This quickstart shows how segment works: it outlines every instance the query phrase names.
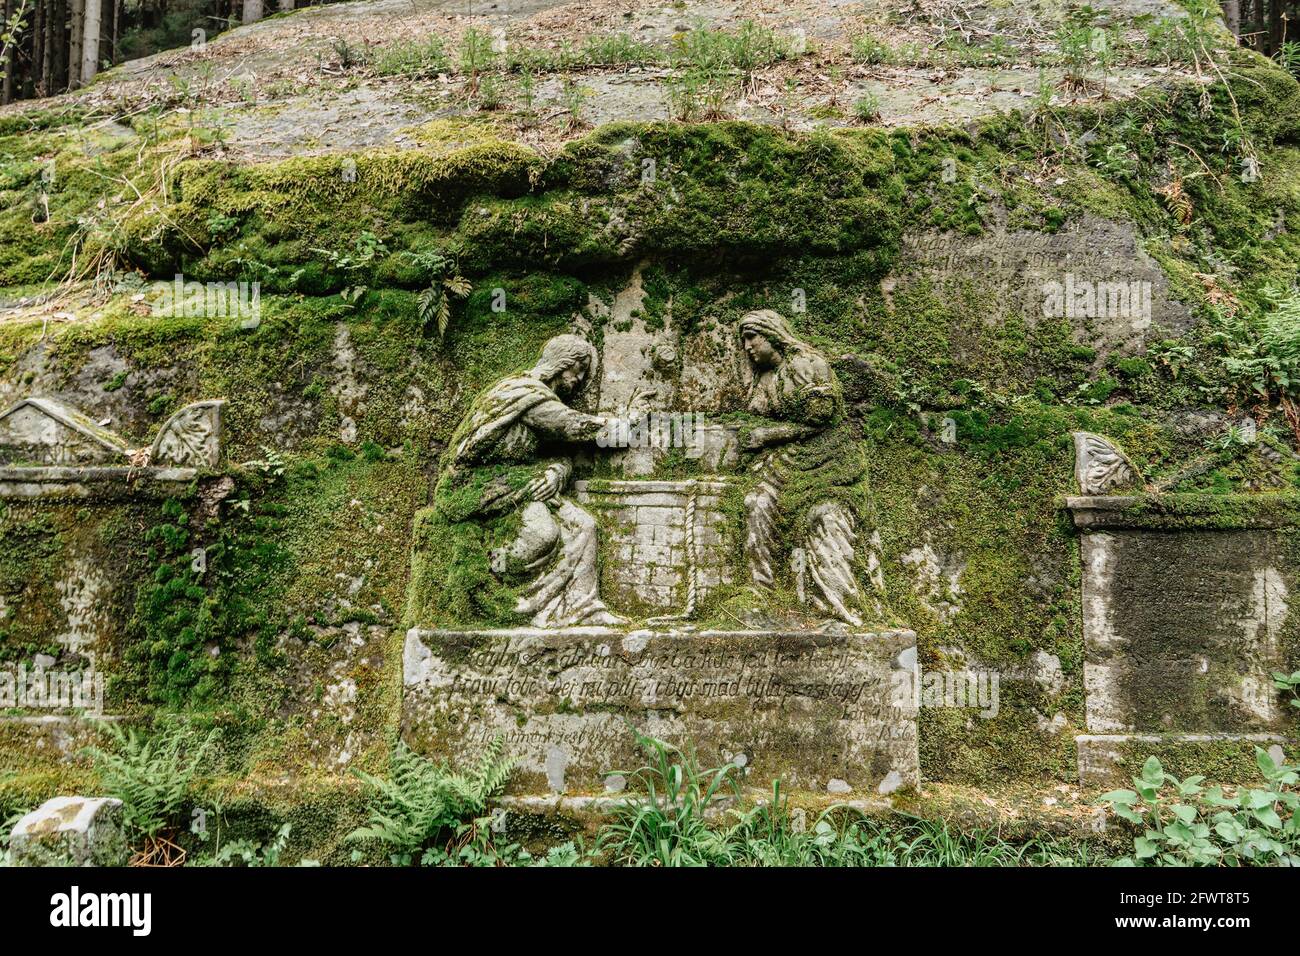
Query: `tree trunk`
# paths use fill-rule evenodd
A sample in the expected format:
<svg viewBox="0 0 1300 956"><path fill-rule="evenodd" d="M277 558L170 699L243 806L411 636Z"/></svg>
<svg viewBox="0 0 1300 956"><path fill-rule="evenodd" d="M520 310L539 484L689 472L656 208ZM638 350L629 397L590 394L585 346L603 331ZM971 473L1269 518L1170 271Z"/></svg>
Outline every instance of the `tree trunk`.
<svg viewBox="0 0 1300 956"><path fill-rule="evenodd" d="M1226 25L1235 37L1241 34L1241 22L1240 17L1241 9L1240 0L1224 0L1222 7Z"/></svg>
<svg viewBox="0 0 1300 956"><path fill-rule="evenodd" d="M263 4L262 0L243 0L241 23L250 23L261 19L263 15Z"/></svg>
<svg viewBox="0 0 1300 956"><path fill-rule="evenodd" d="M41 83L43 71L45 44L45 11L46 5L44 0L36 0L33 16L32 41L32 55L30 75L31 95L42 96Z"/></svg>
<svg viewBox="0 0 1300 956"><path fill-rule="evenodd" d="M83 25L82 54L80 64L80 84L87 84L97 75L99 67L99 48L101 28L102 0L81 0L83 8Z"/></svg>
<svg viewBox="0 0 1300 956"><path fill-rule="evenodd" d="M52 91L52 72L54 56L53 34L54 6L55 0L40 0L43 12L41 37L42 49L42 58L39 85L39 96L48 96Z"/></svg>
<svg viewBox="0 0 1300 956"><path fill-rule="evenodd" d="M70 30L67 63L67 89L71 90L77 88L80 84L81 58L84 22L84 8L85 0L71 0L70 7Z"/></svg>
<svg viewBox="0 0 1300 956"><path fill-rule="evenodd" d="M119 31L119 19L121 11L121 0L112 0L111 37L111 43L110 62L114 64L118 63L118 50L117 50Z"/></svg>

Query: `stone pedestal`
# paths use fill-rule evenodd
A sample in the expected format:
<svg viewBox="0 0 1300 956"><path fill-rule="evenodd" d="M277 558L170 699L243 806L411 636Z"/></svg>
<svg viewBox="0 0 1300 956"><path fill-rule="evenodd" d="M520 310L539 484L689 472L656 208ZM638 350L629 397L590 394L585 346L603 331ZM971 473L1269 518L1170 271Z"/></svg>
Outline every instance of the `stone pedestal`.
<svg viewBox="0 0 1300 956"><path fill-rule="evenodd" d="M1148 498L1096 495L1069 498L1066 503L1081 531L1085 704L1088 734L1077 737L1080 781L1098 787L1127 781L1147 755L1196 750L1206 755L1193 765L1208 766L1284 739L1290 728L1288 709L1272 684L1271 673L1295 670L1289 663L1300 620L1290 609L1297 583L1285 533L1287 513L1266 507L1246 496L1223 496L1207 505L1204 496Z"/></svg>
<svg viewBox="0 0 1300 956"><path fill-rule="evenodd" d="M404 652L403 738L418 751L459 762L471 761L496 735L504 736L506 751L520 761L511 788L516 793L600 793L607 788L606 772L634 770L645 762L632 729L696 751L702 768L733 761L744 768L747 785L768 789L775 778L791 789L882 795L919 783L915 691L915 635L909 631L840 634L805 631L620 631L602 628L409 631Z"/></svg>

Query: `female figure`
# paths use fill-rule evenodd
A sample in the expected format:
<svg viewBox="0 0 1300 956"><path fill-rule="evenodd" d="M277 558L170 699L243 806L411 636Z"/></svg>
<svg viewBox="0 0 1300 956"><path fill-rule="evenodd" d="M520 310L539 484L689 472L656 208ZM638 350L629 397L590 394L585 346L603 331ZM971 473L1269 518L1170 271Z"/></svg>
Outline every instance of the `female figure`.
<svg viewBox="0 0 1300 956"><path fill-rule="evenodd" d="M789 562L799 600L821 613L855 626L862 625L862 599L857 578L862 567L856 543L866 514L865 466L860 447L843 423L843 402L838 383L825 358L796 337L785 320L773 310L760 310L743 315L739 325L740 338L754 375L748 406L750 412L770 421L750 430L744 447L761 453L752 470L758 475L757 485L746 497L748 571L755 587L769 590L776 582L777 551L782 541L790 542ZM878 567L873 569L873 583L879 586Z"/></svg>

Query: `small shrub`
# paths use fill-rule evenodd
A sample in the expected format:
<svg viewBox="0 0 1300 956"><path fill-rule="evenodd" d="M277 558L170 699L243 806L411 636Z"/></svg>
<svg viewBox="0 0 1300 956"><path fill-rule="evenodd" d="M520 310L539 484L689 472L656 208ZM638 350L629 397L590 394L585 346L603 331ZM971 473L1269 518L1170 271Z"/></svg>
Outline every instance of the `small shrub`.
<svg viewBox="0 0 1300 956"><path fill-rule="evenodd" d="M183 855L169 837L179 826L182 811L192 783L219 733L215 728L199 738L186 723L176 722L151 735L144 734L135 728L125 729L115 722L101 725L112 740L111 748L89 747L86 752L92 757L95 771L106 793L123 801L123 822L132 845L139 848L135 863L165 862L170 865L182 861Z"/></svg>
<svg viewBox="0 0 1300 956"><path fill-rule="evenodd" d="M852 107L855 118L862 123L869 123L879 118L880 114L880 100L878 96L871 93L867 93L855 100Z"/></svg>
<svg viewBox="0 0 1300 956"><path fill-rule="evenodd" d="M1241 787L1230 797L1221 787L1203 788L1200 774L1181 780L1165 771L1154 755L1145 762L1140 775L1133 778L1134 790L1114 790L1098 799L1111 807L1115 814L1141 828L1142 834L1133 839L1133 854L1117 862L1122 865L1300 865L1300 795L1295 788L1300 777L1296 767L1277 762L1263 749L1256 747L1256 762L1264 778L1264 787Z"/></svg>

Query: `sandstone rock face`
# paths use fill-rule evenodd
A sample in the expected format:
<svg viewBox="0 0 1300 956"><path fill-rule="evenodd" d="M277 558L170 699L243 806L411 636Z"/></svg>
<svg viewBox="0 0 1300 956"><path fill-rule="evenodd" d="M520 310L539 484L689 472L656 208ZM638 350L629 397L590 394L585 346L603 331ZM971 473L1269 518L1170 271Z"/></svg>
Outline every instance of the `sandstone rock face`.
<svg viewBox="0 0 1300 956"><path fill-rule="evenodd" d="M77 796L60 796L47 801L36 810L23 817L14 827L9 838L11 861L14 866L121 866L127 863L128 847L121 825L122 801L112 798L92 798Z"/></svg>

